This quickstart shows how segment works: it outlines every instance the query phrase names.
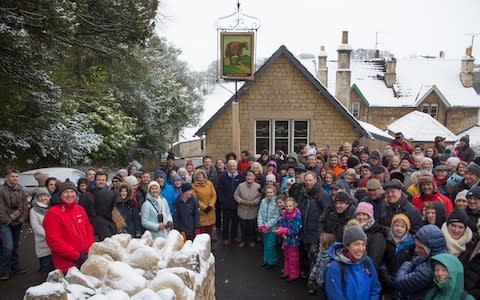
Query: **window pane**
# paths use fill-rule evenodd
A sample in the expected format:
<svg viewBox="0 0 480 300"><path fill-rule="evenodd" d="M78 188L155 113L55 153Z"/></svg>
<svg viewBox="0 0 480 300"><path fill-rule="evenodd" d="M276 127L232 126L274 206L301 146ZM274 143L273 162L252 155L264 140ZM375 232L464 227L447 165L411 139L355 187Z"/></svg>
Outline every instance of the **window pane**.
<svg viewBox="0 0 480 300"><path fill-rule="evenodd" d="M352 115L356 118L358 119L359 117L360 108L360 104L357 102L353 103L352 104Z"/></svg>
<svg viewBox="0 0 480 300"><path fill-rule="evenodd" d="M430 110L430 114L433 118L437 118L437 105L433 104L432 105Z"/></svg>
<svg viewBox="0 0 480 300"><path fill-rule="evenodd" d="M288 143L288 139L275 139L275 150L279 150L279 149L283 151L284 153L288 153L289 152Z"/></svg>
<svg viewBox="0 0 480 300"><path fill-rule="evenodd" d="M301 138L295 138L294 141L294 145L304 144L306 145L308 144L307 139Z"/></svg>
<svg viewBox="0 0 480 300"><path fill-rule="evenodd" d="M262 151L266 149L269 150L269 138L257 138L256 141L256 146L255 153L258 154L262 153Z"/></svg>
<svg viewBox="0 0 480 300"><path fill-rule="evenodd" d="M270 134L269 130L269 126L270 122L268 121L256 121L256 137L264 137L269 138Z"/></svg>
<svg viewBox="0 0 480 300"><path fill-rule="evenodd" d="M306 138L308 134L307 123L307 121L295 121L294 124L294 138L298 138L303 137L301 138Z"/></svg>
<svg viewBox="0 0 480 300"><path fill-rule="evenodd" d="M281 137L288 138L289 130L289 122L287 121L275 121L275 136L276 138Z"/></svg>
<svg viewBox="0 0 480 300"><path fill-rule="evenodd" d="M429 113L429 105L423 105L422 108L422 112L427 113Z"/></svg>

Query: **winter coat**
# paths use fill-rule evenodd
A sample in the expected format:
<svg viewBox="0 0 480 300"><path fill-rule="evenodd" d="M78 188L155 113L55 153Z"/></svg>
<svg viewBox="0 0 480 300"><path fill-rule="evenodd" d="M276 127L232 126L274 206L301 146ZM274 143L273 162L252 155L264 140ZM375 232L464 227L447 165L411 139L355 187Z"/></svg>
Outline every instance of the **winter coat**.
<svg viewBox="0 0 480 300"><path fill-rule="evenodd" d="M200 226L208 226L212 225L216 223L216 215L215 206L217 199L217 195L213 184L210 180L206 180L203 184L201 184L194 182L192 185L195 197L197 198L200 209ZM205 210L207 206L211 206L211 210L207 213Z"/></svg>
<svg viewBox="0 0 480 300"><path fill-rule="evenodd" d="M426 259L416 255L411 261L404 262L398 270L395 277L395 284L400 294L399 299L423 299L428 290L433 287L433 273L429 262L429 258L434 255L447 252L445 239L440 229L434 225L424 225L417 233L415 238L417 239L431 250L430 256Z"/></svg>
<svg viewBox="0 0 480 300"><path fill-rule="evenodd" d="M414 240L411 234L407 233L403 241L397 244L393 239L392 233L390 228L386 241L386 248L385 250L381 268L380 269L380 278L385 291L390 293L396 289L394 280L396 272L404 262L412 260L410 259L415 255L414 251L415 247Z"/></svg>
<svg viewBox="0 0 480 300"><path fill-rule="evenodd" d="M237 188L234 193L234 199L238 204L237 213L240 218L244 220L254 220L257 218L259 205L261 198L260 188L260 184L254 182L250 184L247 182L242 182Z"/></svg>
<svg viewBox="0 0 480 300"><path fill-rule="evenodd" d="M374 225L365 231L367 238L367 255L371 258L375 265L378 271L382 262L384 254L386 247L386 236L384 227L379 225L376 222Z"/></svg>
<svg viewBox="0 0 480 300"><path fill-rule="evenodd" d="M286 210L282 210L280 219L279 220L279 227L285 227L288 231L283 241L283 245L291 247L299 247L301 238L302 220L301 212L296 207L292 212L288 213Z"/></svg>
<svg viewBox="0 0 480 300"><path fill-rule="evenodd" d="M95 234L101 241L117 233L117 230L113 222L112 215L112 210L119 194L115 191L110 191L106 187L101 189L96 188L92 190L90 190L83 194L78 203L83 206L94 229Z"/></svg>
<svg viewBox="0 0 480 300"><path fill-rule="evenodd" d="M168 222L173 222L173 219L169 209L167 201L160 195L157 201L150 193L147 193L146 200L142 206L141 211L141 223L143 227L151 232L153 238L160 237L166 238L169 232L168 228L159 229L160 224L158 219L158 215L161 214L163 215L163 220L162 224L167 225Z"/></svg>
<svg viewBox="0 0 480 300"><path fill-rule="evenodd" d="M376 269L371 259L365 255L357 262L353 262L344 255L345 251L343 244L337 242L330 246L329 251L329 256L334 260L327 265L325 276L325 283L328 299L353 299L357 300L376 299L380 299L381 286L378 280ZM343 264L343 273L341 270L339 264Z"/></svg>
<svg viewBox="0 0 480 300"><path fill-rule="evenodd" d="M224 172L220 177L217 184L217 194L219 197L220 201L223 205L223 209L230 209L234 210L237 209L237 203L234 199L234 193L239 184L245 181L245 177L242 173L238 173L234 178L230 177L229 172Z"/></svg>
<svg viewBox="0 0 480 300"><path fill-rule="evenodd" d="M28 208L27 195L23 190L21 185L10 186L9 182L5 182L4 184L0 186L0 224L10 224L11 222L18 221L22 223L25 223L29 216Z"/></svg>
<svg viewBox="0 0 480 300"><path fill-rule="evenodd" d="M35 251L38 258L47 256L51 254L51 251L46 242L45 237L45 231L43 227L43 221L46 213L48 209L48 205L43 207L41 203L40 205L35 198L32 202L32 208L30 211L30 223L32 230L34 234L35 244Z"/></svg>
<svg viewBox="0 0 480 300"><path fill-rule="evenodd" d="M195 196L192 195L190 198L185 198L185 194L181 193L174 203L175 209L175 218L174 216L175 224L175 229L181 232L185 232L186 236L193 236L196 229L200 226L199 215L199 206L198 201Z"/></svg>
<svg viewBox="0 0 480 300"><path fill-rule="evenodd" d="M411 224L411 232L414 233L422 226L422 218L420 213L407 199L406 195L402 194L401 198L395 203L391 204L387 203L385 210L385 215L381 220L380 218L379 224L390 228L392 218L393 220L394 215L402 213L408 216L410 220Z"/></svg>
<svg viewBox="0 0 480 300"><path fill-rule="evenodd" d="M470 294L462 298L462 294L464 290L464 272L463 267L460 261L454 256L450 254L445 253L435 255L431 259L431 266L433 270L436 261L440 263L448 270L448 279L443 282L438 282L434 275L433 280L435 284L433 288L429 290L424 299L427 300L459 299L474 300L474 299Z"/></svg>
<svg viewBox="0 0 480 300"><path fill-rule="evenodd" d="M467 207L465 210L469 219L469 223L468 225L472 231L473 232L477 232L477 225L478 221L480 218L480 210L476 212L475 212L472 210L467 206Z"/></svg>
<svg viewBox="0 0 480 300"><path fill-rule="evenodd" d="M315 186L308 192L303 184L301 185L297 195L298 195L297 203L302 215L302 239L305 244L318 244L320 224L320 217L330 201L330 195L323 190L318 181Z"/></svg>
<svg viewBox="0 0 480 300"><path fill-rule="evenodd" d="M48 209L43 221L43 226L45 231L45 235L48 246L51 250L53 263L55 268L59 269L63 272L67 272L70 267L76 266L76 262L80 257L81 254L87 254L94 241L94 234L93 227L90 223L87 215L83 207L74 202L70 203L66 203L61 200L59 204L54 205Z"/></svg>
<svg viewBox="0 0 480 300"><path fill-rule="evenodd" d="M446 213L447 217L449 216L453 209L452 202L449 198L445 196L438 191L437 192L427 195L418 194L413 198L411 202L418 210L421 213L426 202L442 202L444 205L446 209Z"/></svg>
<svg viewBox="0 0 480 300"><path fill-rule="evenodd" d="M276 203L276 197L273 197L270 201L266 198L262 199L258 213L257 222L258 226L265 225L267 226L269 232L273 232L277 228L277 224L280 216L280 210Z"/></svg>
<svg viewBox="0 0 480 300"><path fill-rule="evenodd" d="M126 225L124 230L133 237L137 236L137 232L141 232L139 213L134 201L130 198L130 194L124 201L118 200L115 204L116 208L122 216L125 221Z"/></svg>
<svg viewBox="0 0 480 300"><path fill-rule="evenodd" d="M340 214L334 209L330 212L325 221L325 224L323 228L323 232L329 233L333 233L336 237L337 241L342 241L343 237L344 228L348 221L355 218L356 208L354 204L351 204L344 212Z"/></svg>
<svg viewBox="0 0 480 300"><path fill-rule="evenodd" d="M162 187L160 193L165 200L167 201L170 212L173 217L174 214L174 204L177 197L177 195L174 190L173 186L169 183L165 182L164 186Z"/></svg>
<svg viewBox="0 0 480 300"><path fill-rule="evenodd" d="M480 239L476 239L476 245L468 256L466 261L463 263L464 267L465 290L477 299L480 299L480 271L479 273L480 267Z"/></svg>
<svg viewBox="0 0 480 300"><path fill-rule="evenodd" d="M465 161L468 163L472 162L475 157L475 153L473 149L468 145L467 146L463 148L459 147L456 147L455 150L454 150L460 160Z"/></svg>

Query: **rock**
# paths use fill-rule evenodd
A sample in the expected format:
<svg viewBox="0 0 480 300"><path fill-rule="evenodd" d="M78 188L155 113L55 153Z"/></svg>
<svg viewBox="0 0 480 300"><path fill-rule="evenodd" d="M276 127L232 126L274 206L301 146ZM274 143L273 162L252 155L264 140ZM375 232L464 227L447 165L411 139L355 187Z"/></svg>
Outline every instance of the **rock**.
<svg viewBox="0 0 480 300"><path fill-rule="evenodd" d="M127 264L123 262L114 261L109 264L107 269L107 273L105 276L104 286L108 287L104 290L108 290L108 288L121 290L125 292L130 296L134 295L146 287L146 279L133 270L133 268Z"/></svg>
<svg viewBox="0 0 480 300"><path fill-rule="evenodd" d="M209 235L207 234L201 234L196 236L193 242L192 247L192 248L200 253L201 259L206 260L208 260L210 256L211 252L211 239Z"/></svg>
<svg viewBox="0 0 480 300"><path fill-rule="evenodd" d="M106 293L106 298L107 296L108 300L129 300L130 298L124 291L118 290L113 290Z"/></svg>
<svg viewBox="0 0 480 300"><path fill-rule="evenodd" d="M129 257L128 262L132 267L136 268L140 268L146 270L157 269L157 265L160 259L159 254L157 251L150 247L140 247Z"/></svg>
<svg viewBox="0 0 480 300"><path fill-rule="evenodd" d="M147 245L148 241L146 240L136 239L132 239L129 243L126 249L128 253L133 254L137 249L145 247L150 247Z"/></svg>
<svg viewBox="0 0 480 300"><path fill-rule="evenodd" d="M167 289L163 289L157 292L157 295L163 300L175 300L175 293L172 289L168 288Z"/></svg>
<svg viewBox="0 0 480 300"><path fill-rule="evenodd" d="M66 289L69 294L69 298L71 298L77 300L85 300L95 295L95 290L86 287L82 285L76 284L69 284L66 288Z"/></svg>
<svg viewBox="0 0 480 300"><path fill-rule="evenodd" d="M63 272L57 269L48 273L46 281L52 283L63 283L64 279L64 277Z"/></svg>
<svg viewBox="0 0 480 300"><path fill-rule="evenodd" d="M44 282L42 284L28 288L25 295L24 300L68 300L67 292L65 289L63 284L61 283Z"/></svg>
<svg viewBox="0 0 480 300"><path fill-rule="evenodd" d="M106 295L100 294L96 294L96 295L88 299L89 300L110 300Z"/></svg>
<svg viewBox="0 0 480 300"><path fill-rule="evenodd" d="M82 273L91 276L95 277L99 279L103 279L107 271L107 267L109 263L113 261L109 256L91 255L90 254L88 258L86 261L81 267L80 269Z"/></svg>
<svg viewBox="0 0 480 300"><path fill-rule="evenodd" d="M149 232L148 230L144 232L140 239L144 241L145 241L145 245L149 246L150 248L153 244L153 237L150 231Z"/></svg>
<svg viewBox="0 0 480 300"><path fill-rule="evenodd" d="M113 260L118 261L122 261L125 253L124 247L123 249L121 245L117 240L110 238L106 238L104 241L100 242L95 242L91 247L89 251L89 255L99 255L106 254L110 256Z"/></svg>
<svg viewBox="0 0 480 300"><path fill-rule="evenodd" d="M175 268L171 268L163 269L163 271L167 271L172 273L180 277L185 285L189 288L194 291L196 290L198 285L196 284L197 280L197 276L202 277L201 275L190 270L182 267L173 267ZM202 281L201 280L199 277L199 281Z"/></svg>
<svg viewBox="0 0 480 300"><path fill-rule="evenodd" d="M66 277L65 275L65 277L66 281L70 284L77 284L85 287L91 289L95 289L95 283L90 280L86 275L80 272L77 267L73 267L68 270Z"/></svg>
<svg viewBox="0 0 480 300"><path fill-rule="evenodd" d="M162 250L162 249L164 246L166 242L166 239L162 237L158 237L154 240L153 244L153 248L158 251Z"/></svg>
<svg viewBox="0 0 480 300"><path fill-rule="evenodd" d="M176 267L183 267L198 273L200 273L200 255L198 252L192 251L180 251L182 252L177 252L173 253L168 261L167 267L169 268Z"/></svg>
<svg viewBox="0 0 480 300"><path fill-rule="evenodd" d="M156 277L149 283L149 288L157 292L163 289L168 288L172 289L175 293L176 299L181 300L185 300L194 299L195 295L193 291L191 290L185 285L180 277L170 272L162 270L158 270Z"/></svg>
<svg viewBox="0 0 480 300"><path fill-rule="evenodd" d="M184 242L182 235L176 230L171 230L168 235L167 238L166 242L162 250L162 255L167 258L171 256L173 252L177 251L183 248Z"/></svg>
<svg viewBox="0 0 480 300"><path fill-rule="evenodd" d="M123 248L127 248L127 247L129 243L132 239L132 237L130 234L122 233L123 234L118 234L111 237L111 238L119 243Z"/></svg>
<svg viewBox="0 0 480 300"><path fill-rule="evenodd" d="M150 289L143 289L143 290L136 294L132 297L129 299L134 300L161 300L163 299Z"/></svg>

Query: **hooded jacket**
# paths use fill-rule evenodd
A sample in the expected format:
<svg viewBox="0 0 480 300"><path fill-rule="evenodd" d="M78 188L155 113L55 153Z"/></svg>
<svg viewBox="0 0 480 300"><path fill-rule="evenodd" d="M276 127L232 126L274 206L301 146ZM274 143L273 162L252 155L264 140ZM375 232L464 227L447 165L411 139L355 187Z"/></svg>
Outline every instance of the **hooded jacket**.
<svg viewBox="0 0 480 300"><path fill-rule="evenodd" d="M370 258L365 255L357 262L353 262L344 255L345 248L342 243L337 242L331 245L329 249L328 255L332 258L332 262L327 265L325 275L325 283L328 299L353 299L357 300L380 299L381 286L378 280L376 269L374 264ZM339 264L343 264L343 271L341 273Z"/></svg>
<svg viewBox="0 0 480 300"><path fill-rule="evenodd" d="M415 238L424 245L429 248L431 253L428 258L425 259L420 256L416 256L410 261L404 262L397 272L395 278L395 284L400 294L400 299L423 299L428 290L433 287L433 273L429 261L430 257L441 253L447 253L446 242L442 232L436 225L429 224L422 227L416 234Z"/></svg>
<svg viewBox="0 0 480 300"><path fill-rule="evenodd" d="M429 290L424 299L426 300L435 299L441 300L446 299L462 299L462 292L463 294L464 288L464 272L463 267L460 261L454 256L450 254L446 253L442 253L434 256L431 259L431 266L434 270L435 265L439 263L443 265L447 269L448 273L448 279L443 282L439 282L434 276L433 280L435 284L433 288ZM463 299L470 300L475 299L470 295L466 295Z"/></svg>
<svg viewBox="0 0 480 300"><path fill-rule="evenodd" d="M311 190L307 191L303 183L298 193L298 200L297 198L298 207L302 215L302 239L305 244L318 244L320 222L319 221L323 211L327 207L330 200L330 195L321 189L320 182L318 182L313 186Z"/></svg>
<svg viewBox="0 0 480 300"><path fill-rule="evenodd" d="M432 203L435 209L435 225L440 228L446 221L447 220L446 213L445 205L442 202L438 201L437 201L432 202ZM425 215L424 225L430 224L428 222L428 221Z"/></svg>
<svg viewBox="0 0 480 300"><path fill-rule="evenodd" d="M434 187L436 191L429 195L418 194L412 199L412 203L418 210L421 213L426 202L441 202L445 205L446 211L446 215L449 216L453 209L452 202L449 198L445 196L438 191L438 188Z"/></svg>

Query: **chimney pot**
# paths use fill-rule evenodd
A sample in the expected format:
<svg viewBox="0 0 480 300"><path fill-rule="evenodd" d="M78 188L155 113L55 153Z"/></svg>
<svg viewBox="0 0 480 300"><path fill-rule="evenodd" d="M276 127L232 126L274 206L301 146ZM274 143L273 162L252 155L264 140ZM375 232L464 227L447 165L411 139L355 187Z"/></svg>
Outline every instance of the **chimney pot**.
<svg viewBox="0 0 480 300"><path fill-rule="evenodd" d="M348 31L342 31L342 44L348 44Z"/></svg>
<svg viewBox="0 0 480 300"><path fill-rule="evenodd" d="M445 52L444 51L440 51L439 56L440 59L444 59L445 57Z"/></svg>
<svg viewBox="0 0 480 300"><path fill-rule="evenodd" d="M472 55L472 47L471 46L466 48L466 53L465 51L466 56L467 56L471 57Z"/></svg>
<svg viewBox="0 0 480 300"><path fill-rule="evenodd" d="M325 46L321 46L321 51L325 51Z"/></svg>
<svg viewBox="0 0 480 300"><path fill-rule="evenodd" d="M379 58L380 56L379 50L377 50L379 49L375 50L374 58Z"/></svg>

